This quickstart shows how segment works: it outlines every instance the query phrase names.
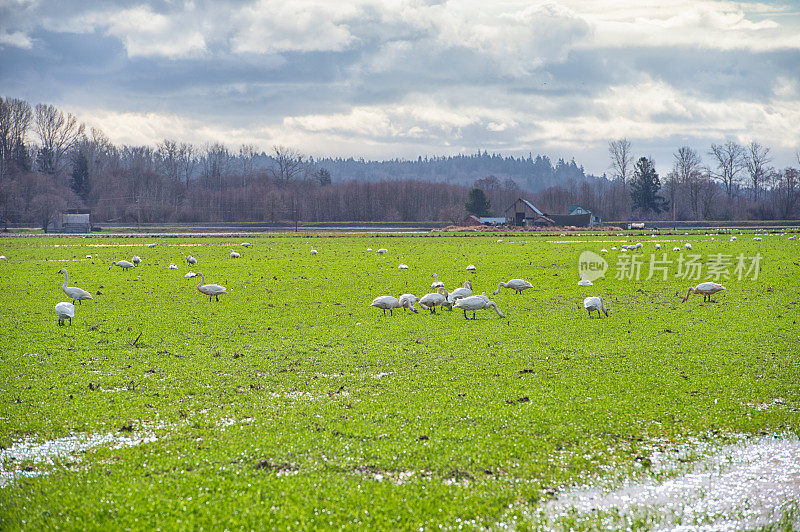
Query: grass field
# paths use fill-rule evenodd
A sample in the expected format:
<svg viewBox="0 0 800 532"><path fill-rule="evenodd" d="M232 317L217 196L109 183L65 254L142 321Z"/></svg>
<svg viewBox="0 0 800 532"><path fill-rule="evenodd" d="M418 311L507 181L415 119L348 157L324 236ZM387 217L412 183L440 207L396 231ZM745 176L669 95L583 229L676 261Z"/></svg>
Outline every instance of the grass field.
<svg viewBox="0 0 800 532"><path fill-rule="evenodd" d="M566 237L528 233L515 236L478 235L289 237L247 236L251 249L232 238L0 238L0 356L0 446L108 435L108 442L43 460L4 457L3 472L10 481L0 489L0 529L188 529L372 527L382 529L489 527L538 528L530 513L573 485L609 485L648 474L653 453L699 440L718 445L743 435L800 435L800 265L800 245L786 236L764 235L759 243L746 234L731 242L727 235ZM693 254L762 255L759 274L720 281L727 287L708 304L698 294L681 304L690 280L676 278L677 264L671 263L667 279L645 279L654 240L674 259L673 247L690 241ZM459 310L386 315L369 305L375 296L431 292L432 272L451 290L470 278L475 292L493 292L499 282L522 276L534 285L519 296L505 289L492 298L507 318L485 311L469 322ZM612 267L593 287L578 287L577 261L581 252L643 241L641 280L614 278L619 251L603 254ZM70 284L90 291L95 299L77 306L72 326L58 327L53 305L63 300L61 267L69 270ZM189 253L199 260L192 268L231 292L213 303L196 291L199 279L185 279ZM587 295L601 295L611 309L610 318L589 318L581 303ZM143 263L125 272L109 265L137 254ZM380 256L366 248L389 250Z"/></svg>

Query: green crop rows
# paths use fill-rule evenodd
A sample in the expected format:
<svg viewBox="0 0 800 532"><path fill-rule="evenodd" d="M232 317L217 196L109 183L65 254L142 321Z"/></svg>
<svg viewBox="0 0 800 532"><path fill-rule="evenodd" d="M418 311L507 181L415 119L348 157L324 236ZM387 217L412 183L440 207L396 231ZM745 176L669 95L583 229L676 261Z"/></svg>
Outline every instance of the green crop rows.
<svg viewBox="0 0 800 532"><path fill-rule="evenodd" d="M0 529L272 529L363 527L399 529L470 526L489 527L519 519L513 527L525 529L522 514L576 483L605 483L646 472L653 446L763 432L800 434L799 244L782 236L712 237L700 233L677 237L565 237L531 234L496 236L250 236L250 249L234 238L0 238L0 329L0 446L6 448L31 438L42 442L72 435L150 435L147 441L131 446L102 445L45 462L5 460L2 470L18 472L0 491ZM700 295L680 303L691 281L676 278L674 263L667 278L631 280L614 278L617 251L604 254L612 268L592 287L577 287L579 253L639 241L646 245L636 253L649 261L655 239L667 252L690 241L696 254L762 255L759 277L721 280L727 289L705 304ZM475 293L487 292L507 318L483 310L473 322L457 310L386 315L369 305L375 296L430 292L433 272L452 290L470 278ZM76 306L74 323L59 328L53 306L66 298L60 268L69 270L70 284L90 291L95 299ZM183 277L190 269L229 289L218 304L197 292L198 280ZM611 317L589 318L581 303L587 295L603 296ZM498 282L521 276L534 286L517 296L509 289L492 296ZM108 268L113 260L129 260L136 253L143 263L127 271ZM199 262L190 268L185 259L191 253ZM389 250L380 256L366 248ZM231 248L243 256L231 260Z"/></svg>

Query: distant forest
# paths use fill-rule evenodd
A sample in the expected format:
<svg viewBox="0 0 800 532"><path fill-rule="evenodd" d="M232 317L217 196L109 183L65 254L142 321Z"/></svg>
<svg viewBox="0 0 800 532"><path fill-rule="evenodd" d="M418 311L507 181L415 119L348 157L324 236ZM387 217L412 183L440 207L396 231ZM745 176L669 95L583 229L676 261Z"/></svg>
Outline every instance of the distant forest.
<svg viewBox="0 0 800 532"><path fill-rule="evenodd" d="M490 204L490 214L499 215L519 196L527 198L548 214L565 214L568 204L580 204L606 220L651 219L790 219L798 217L798 169L772 169L769 149L756 143L713 145L708 152L714 164L705 166L700 155L688 146L676 149L673 170L662 178L655 173L653 161L642 156L636 161L627 138L609 141L610 175L587 175L574 159L551 161L545 154L511 157L480 151L470 155L376 161L348 158L310 158L292 147L274 146L268 153L246 144L233 149L220 142L199 146L168 138L154 146L115 146L100 129L87 129L76 117L49 104L30 105L21 99L0 98L0 224L45 226L66 209L90 209L94 223L350 221L439 221L457 225L467 216L466 201L473 187L483 191Z"/></svg>

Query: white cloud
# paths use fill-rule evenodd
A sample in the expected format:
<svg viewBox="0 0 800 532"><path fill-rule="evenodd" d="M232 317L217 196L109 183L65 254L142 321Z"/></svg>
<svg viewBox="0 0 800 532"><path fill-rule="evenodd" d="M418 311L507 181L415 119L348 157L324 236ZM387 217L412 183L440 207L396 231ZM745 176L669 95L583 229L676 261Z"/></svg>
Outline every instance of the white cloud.
<svg viewBox="0 0 800 532"><path fill-rule="evenodd" d="M0 47L5 46L10 46L25 49L32 49L33 43L28 35L20 31L10 33L4 32L0 32Z"/></svg>

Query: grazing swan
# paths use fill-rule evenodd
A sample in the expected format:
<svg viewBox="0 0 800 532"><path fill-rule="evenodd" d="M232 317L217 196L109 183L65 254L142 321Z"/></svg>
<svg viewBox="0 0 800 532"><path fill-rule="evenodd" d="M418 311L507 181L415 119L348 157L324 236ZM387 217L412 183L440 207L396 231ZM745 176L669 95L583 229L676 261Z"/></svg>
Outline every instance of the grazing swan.
<svg viewBox="0 0 800 532"><path fill-rule="evenodd" d="M731 236L730 241L734 241L738 239L737 238L736 236Z"/></svg>
<svg viewBox="0 0 800 532"><path fill-rule="evenodd" d="M193 256L189 255L187 258L187 262L190 264L196 264L197 262L197 261Z"/></svg>
<svg viewBox="0 0 800 532"><path fill-rule="evenodd" d="M372 302L370 306L373 306L382 309L385 317L385 311L389 309L391 317L392 313L393 308L400 308L400 304L397 298L390 296L377 296Z"/></svg>
<svg viewBox="0 0 800 532"><path fill-rule="evenodd" d="M661 249L661 245L662 244L659 243L655 244L655 249Z"/></svg>
<svg viewBox="0 0 800 532"><path fill-rule="evenodd" d="M220 285L214 284L204 284L204 275L199 272L196 275L201 277L201 281L198 285L198 291L204 294L209 296L209 302L213 296L219 302L218 296L223 294L227 294L227 291L225 287Z"/></svg>
<svg viewBox="0 0 800 532"><path fill-rule="evenodd" d="M590 280L586 279L582 279L578 282L578 286L584 287L593 286L593 284Z"/></svg>
<svg viewBox="0 0 800 532"><path fill-rule="evenodd" d="M240 256L241 255L237 252L233 250L231 250L230 257L233 258L239 258Z"/></svg>
<svg viewBox="0 0 800 532"><path fill-rule="evenodd" d="M172 263L169 265L169 269L173 270L178 269L177 265L176 265L173 263Z"/></svg>
<svg viewBox="0 0 800 532"><path fill-rule="evenodd" d="M432 314L435 313L435 307L447 301L448 293L444 287L438 287L437 292L424 295L418 302L423 309L430 310Z"/></svg>
<svg viewBox="0 0 800 532"><path fill-rule="evenodd" d="M65 294L73 300L73 305L76 300L80 303L81 300L93 300L92 295L88 292L80 288L76 287L71 287L67 286L68 280L68 274L66 269L62 269L57 272L59 273L63 273L65 277L62 289Z"/></svg>
<svg viewBox="0 0 800 532"><path fill-rule="evenodd" d="M197 274L191 271L190 271L185 274L185 278L189 278L196 277L197 275Z"/></svg>
<svg viewBox="0 0 800 532"><path fill-rule="evenodd" d="M442 306L447 306L448 310L452 310L452 307L456 301L463 298L468 297L472 295L472 286L471 282L467 280L462 287L456 288L453 292L449 293L447 300Z"/></svg>
<svg viewBox="0 0 800 532"><path fill-rule="evenodd" d="M400 265L399 263L398 269L408 269L408 266L406 264L402 263Z"/></svg>
<svg viewBox="0 0 800 532"><path fill-rule="evenodd" d="M312 248L310 252L311 255L317 255L318 253L319 252L312 247Z"/></svg>
<svg viewBox="0 0 800 532"><path fill-rule="evenodd" d="M599 251L602 253L607 253L608 251L608 250L604 248Z"/></svg>
<svg viewBox="0 0 800 532"><path fill-rule="evenodd" d="M60 302L55 306L55 310L58 317L58 325L64 325L64 320L69 318L71 326L71 321L74 316L75 308L73 303L65 302Z"/></svg>
<svg viewBox="0 0 800 532"><path fill-rule="evenodd" d="M132 264L133 262L134 266L139 266L137 265L141 262L141 258L137 255L134 255L132 259Z"/></svg>
<svg viewBox="0 0 800 532"><path fill-rule="evenodd" d="M377 254L383 254L387 253L388 250L384 248L381 248L376 251Z"/></svg>
<svg viewBox="0 0 800 532"><path fill-rule="evenodd" d="M696 287L689 287L687 294L683 299L683 303L687 300L690 294L704 294L704 302L707 301L711 302L711 296L716 293L726 289L724 286L715 282L706 282L698 284Z"/></svg>
<svg viewBox="0 0 800 532"><path fill-rule="evenodd" d="M109 268L109 271L113 266L117 266L122 267L123 271L133 267L135 265L130 262L126 261L122 261L116 262L112 262L112 264Z"/></svg>
<svg viewBox="0 0 800 532"><path fill-rule="evenodd" d="M412 294L402 294L399 298L399 305L405 310L411 310L416 313L418 313L414 305L420 299Z"/></svg>
<svg viewBox="0 0 800 532"><path fill-rule="evenodd" d="M444 283L438 280L438 276L435 272L432 276L435 280L435 282L431 284L431 288L436 289L440 287L444 287Z"/></svg>
<svg viewBox="0 0 800 532"><path fill-rule="evenodd" d="M472 296L461 298L455 302L454 306L463 310L465 319L468 319L467 311L473 311L473 319L476 319L475 312L479 310L483 310L493 308L498 315L502 318L505 317L499 310L495 302L491 301L485 296L480 295L478 296Z"/></svg>
<svg viewBox="0 0 800 532"><path fill-rule="evenodd" d="M501 287L514 289L515 293L520 293L524 290L532 287L532 284L522 279L512 279L505 283L502 282L498 284L498 289L492 294L495 295L499 293Z"/></svg>
<svg viewBox="0 0 800 532"><path fill-rule="evenodd" d="M680 248L676 246L674 246L672 251L676 252L680 251Z"/></svg>
<svg viewBox="0 0 800 532"><path fill-rule="evenodd" d="M241 245L244 247L249 248L251 245L251 243L247 242L243 242Z"/></svg>
<svg viewBox="0 0 800 532"><path fill-rule="evenodd" d="M476 271L476 267L472 264L471 264L467 266L466 270L469 271Z"/></svg>
<svg viewBox="0 0 800 532"><path fill-rule="evenodd" d="M608 309L604 305L601 297L596 296L585 298L583 303L585 308L589 313L590 318L592 311L598 311L598 317L602 317L600 315L601 310L608 317Z"/></svg>
<svg viewBox="0 0 800 532"><path fill-rule="evenodd" d="M151 243L147 245L148 248L152 248L156 247L157 243Z"/></svg>
<svg viewBox="0 0 800 532"><path fill-rule="evenodd" d="M692 247L690 243L685 243L684 246L685 249L690 250L692 249Z"/></svg>
<svg viewBox="0 0 800 532"><path fill-rule="evenodd" d="M754 236L753 241L762 241L762 238L760 237L755 237Z"/></svg>

